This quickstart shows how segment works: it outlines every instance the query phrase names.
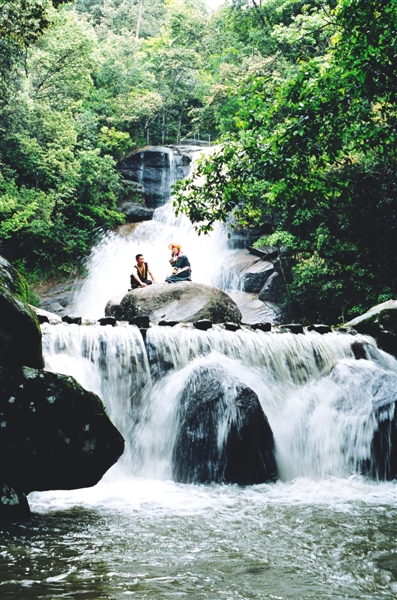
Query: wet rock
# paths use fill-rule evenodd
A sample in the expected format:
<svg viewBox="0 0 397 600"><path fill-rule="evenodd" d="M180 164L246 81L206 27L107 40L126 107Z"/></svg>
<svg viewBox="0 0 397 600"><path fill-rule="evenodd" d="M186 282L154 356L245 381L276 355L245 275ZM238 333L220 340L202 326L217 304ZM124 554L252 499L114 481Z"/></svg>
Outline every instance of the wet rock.
<svg viewBox="0 0 397 600"><path fill-rule="evenodd" d="M127 155L119 162L119 167L125 179L139 183L145 190L147 207L154 208L162 205L168 199L171 180L171 172L170 168L171 164L170 156L172 156L172 149L165 147L160 147L146 146Z"/></svg>
<svg viewBox="0 0 397 600"><path fill-rule="evenodd" d="M105 309L105 315L114 316L119 320L130 321L137 317L148 317L153 323L161 320L193 323L202 319L207 319L215 323L222 323L226 321L241 322L241 314L235 302L224 292L216 288L202 284L187 281L172 284L162 283L134 290L126 294L122 299L116 298L110 300Z"/></svg>
<svg viewBox="0 0 397 600"><path fill-rule="evenodd" d="M138 326L140 328L145 328L145 329L149 328L150 322L150 321L149 317L145 316L137 316L130 319L129 320L129 324Z"/></svg>
<svg viewBox="0 0 397 600"><path fill-rule="evenodd" d="M260 291L258 297L262 302L273 302L277 304L281 304L285 297L287 292L286 286L282 276L279 273L275 272L270 275L263 287Z"/></svg>
<svg viewBox="0 0 397 600"><path fill-rule="evenodd" d="M82 317L77 316L73 315L64 315L62 318L62 322L64 322L68 324L74 324L81 325L82 323Z"/></svg>
<svg viewBox="0 0 397 600"><path fill-rule="evenodd" d="M291 323L293 324L286 324L280 325L280 330L285 331L287 331L296 334L301 334L304 332L303 325L299 324Z"/></svg>
<svg viewBox="0 0 397 600"><path fill-rule="evenodd" d="M236 331L241 328L239 324L230 322L227 322L223 324L224 328L229 331Z"/></svg>
<svg viewBox="0 0 397 600"><path fill-rule="evenodd" d="M17 521L29 519L31 513L27 498L25 494L16 490L6 482L2 482L1 488L0 511L0 522L7 521Z"/></svg>
<svg viewBox="0 0 397 600"><path fill-rule="evenodd" d="M242 282L243 290L250 293L258 293L262 288L269 277L274 271L272 263L257 257L255 257L246 250L238 250L231 253L228 265L227 266L239 276Z"/></svg>
<svg viewBox="0 0 397 600"><path fill-rule="evenodd" d="M256 323L250 326L254 330L259 330L264 332L268 332L271 331L272 326L271 323Z"/></svg>
<svg viewBox="0 0 397 600"><path fill-rule="evenodd" d="M200 319L202 320L195 321L193 324L193 326L197 329L205 331L211 328L212 328L212 323L210 320L206 319Z"/></svg>
<svg viewBox="0 0 397 600"><path fill-rule="evenodd" d="M41 334L39 323L35 314L26 301L27 284L14 268L4 258L0 256L0 364L6 366L17 366L26 365L36 368L42 368L44 364L42 353Z"/></svg>
<svg viewBox="0 0 397 600"><path fill-rule="evenodd" d="M19 493L55 489L71 489L95 485L103 475L120 457L124 448L123 438L109 419L99 397L83 388L71 377L25 367L1 369L1 472L2 481Z"/></svg>
<svg viewBox="0 0 397 600"><path fill-rule="evenodd" d="M188 483L198 483L221 482L249 485L275 480L277 475L275 459L273 434L255 393L220 367L212 366L200 367L189 376L180 398L179 411L180 423L173 454L173 476L176 481Z"/></svg>
<svg viewBox="0 0 397 600"><path fill-rule="evenodd" d="M394 372L386 370L370 361L352 361L336 364L330 375L330 381L337 384L339 389L339 400L336 405L337 410L344 413L348 416L349 430L354 432L352 440L357 446L352 454L357 458L352 463L352 467L358 472L379 480L392 480L397 478L397 376Z"/></svg>
<svg viewBox="0 0 397 600"><path fill-rule="evenodd" d="M124 213L126 217L126 221L129 223L137 223L153 219L154 209L149 208L133 202L129 202L122 205L120 211Z"/></svg>
<svg viewBox="0 0 397 600"><path fill-rule="evenodd" d="M391 300L374 307L362 315L345 324L346 327L352 328L359 333L370 335L374 338L381 349L397 357L397 300Z"/></svg>
<svg viewBox="0 0 397 600"><path fill-rule="evenodd" d="M330 326L322 324L312 324L307 327L308 332L309 331L314 331L321 334L330 333L332 330Z"/></svg>
<svg viewBox="0 0 397 600"><path fill-rule="evenodd" d="M174 327L174 326L179 324L179 321L172 321L162 320L158 322L159 327L160 326L167 326Z"/></svg>
<svg viewBox="0 0 397 600"><path fill-rule="evenodd" d="M103 326L110 325L114 327L116 325L117 321L114 317L104 317L98 320L98 321L101 326Z"/></svg>
<svg viewBox="0 0 397 600"><path fill-rule="evenodd" d="M263 259L264 260L269 260L267 261L273 260L278 257L279 251L277 247L269 246L265 246L259 249L255 248L252 246L248 246L247 249L250 253Z"/></svg>

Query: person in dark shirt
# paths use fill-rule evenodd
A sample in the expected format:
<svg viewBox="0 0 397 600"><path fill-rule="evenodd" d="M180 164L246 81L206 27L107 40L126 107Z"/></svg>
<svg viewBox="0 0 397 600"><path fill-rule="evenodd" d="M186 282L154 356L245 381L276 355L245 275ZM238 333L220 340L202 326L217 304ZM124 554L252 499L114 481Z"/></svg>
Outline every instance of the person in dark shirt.
<svg viewBox="0 0 397 600"><path fill-rule="evenodd" d="M173 244L175 243L169 245L169 249L171 250L171 256L170 263L173 268L172 273L165 281L169 283L184 281L191 281L191 268L190 263L186 255L182 254L182 249L180 244Z"/></svg>
<svg viewBox="0 0 397 600"><path fill-rule="evenodd" d="M134 265L130 278L131 284L131 289L146 287L151 284L156 282L154 277L147 262L145 262L142 254L136 254L136 265Z"/></svg>

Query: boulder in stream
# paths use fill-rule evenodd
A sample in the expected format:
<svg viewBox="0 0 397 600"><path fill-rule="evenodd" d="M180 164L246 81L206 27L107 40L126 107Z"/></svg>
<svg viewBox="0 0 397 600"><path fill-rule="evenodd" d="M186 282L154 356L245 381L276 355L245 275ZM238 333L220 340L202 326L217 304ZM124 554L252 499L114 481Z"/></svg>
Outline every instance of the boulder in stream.
<svg viewBox="0 0 397 600"><path fill-rule="evenodd" d="M80 488L95 485L109 468L118 460L124 449L124 440L107 415L99 397L83 388L71 377L25 367L2 367L0 396L2 436L1 445L2 518L18 518L18 498L19 496L21 516L26 516L25 494L34 491Z"/></svg>
<svg viewBox="0 0 397 600"><path fill-rule="evenodd" d="M133 318L146 316L153 322L158 322L162 320L192 323L206 318L213 323L223 323L228 321L240 323L241 319L241 314L235 302L225 292L210 286L187 281L175 283L160 283L143 288L134 289L122 297L118 296L108 302L104 312L108 316L113 316L120 320L132 322Z"/></svg>
<svg viewBox="0 0 397 600"><path fill-rule="evenodd" d="M276 480L277 474L273 433L256 394L221 367L216 365L200 366L191 373L180 397L179 406L179 427L173 453L173 476L176 481L187 483L233 483L241 485L257 484Z"/></svg>
<svg viewBox="0 0 397 600"><path fill-rule="evenodd" d="M359 333L366 334L374 337L379 347L383 350L397 357L397 300L390 300L373 307L365 313L357 317L343 326L350 327Z"/></svg>
<svg viewBox="0 0 397 600"><path fill-rule="evenodd" d="M0 256L0 365L7 366L20 366L25 365L35 368L42 368L44 364L42 353L41 336L41 330L36 315L26 301L27 285L11 264Z"/></svg>

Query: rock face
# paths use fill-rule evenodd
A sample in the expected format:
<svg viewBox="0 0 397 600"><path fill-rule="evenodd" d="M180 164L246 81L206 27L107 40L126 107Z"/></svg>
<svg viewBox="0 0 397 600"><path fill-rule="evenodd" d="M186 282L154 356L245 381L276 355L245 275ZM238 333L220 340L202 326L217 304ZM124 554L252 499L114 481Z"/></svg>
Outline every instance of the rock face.
<svg viewBox="0 0 397 600"><path fill-rule="evenodd" d="M168 148L146 146L124 157L120 162L119 167L124 178L139 183L145 191L147 198L146 203L151 208L155 208L162 205L169 197L169 193L171 181L171 161L172 151Z"/></svg>
<svg viewBox="0 0 397 600"><path fill-rule="evenodd" d="M383 350L397 357L397 300L391 300L378 305L370 309L370 310L344 325L354 328L359 333L370 335L375 338L379 347Z"/></svg>
<svg viewBox="0 0 397 600"><path fill-rule="evenodd" d="M35 368L40 368L44 366L41 343L41 333L38 321L35 314L24 299L26 284L16 271L4 258L0 257L0 364L6 366L18 366L25 365Z"/></svg>
<svg viewBox="0 0 397 600"><path fill-rule="evenodd" d="M121 298L117 297L109 301L105 310L106 316L113 316L120 320L131 321L134 317L148 316L154 323L162 320L184 322L192 322L207 319L214 323L221 323L229 321L237 323L241 322L241 314L235 302L224 292L213 287L192 282L179 282L177 283L161 283L146 287L133 290Z"/></svg>
<svg viewBox="0 0 397 600"><path fill-rule="evenodd" d="M95 485L103 475L120 457L124 448L124 440L107 416L101 401L96 395L85 390L71 377L25 367L1 368L1 422L2 426L1 447L1 471L2 485L20 495L35 491L78 488ZM10 502L3 506L3 516L7 509L15 505Z"/></svg>
<svg viewBox="0 0 397 600"><path fill-rule="evenodd" d="M263 287L260 291L258 298L263 302L271 302L279 304L284 298L286 294L286 287L284 281L282 277L278 272L273 272L269 277Z"/></svg>
<svg viewBox="0 0 397 600"><path fill-rule="evenodd" d="M258 293L263 287L268 278L274 271L273 264L269 260L265 260L253 255L247 250L237 250L231 255L230 268L235 271L242 281L244 291L251 293Z"/></svg>
<svg viewBox="0 0 397 600"><path fill-rule="evenodd" d="M198 483L221 482L249 485L275 480L277 475L275 459L273 434L255 393L219 367L211 366L198 368L191 376L181 396L179 405L180 423L173 455L173 476L176 481L188 483Z"/></svg>
<svg viewBox="0 0 397 600"><path fill-rule="evenodd" d="M121 205L120 211L124 213L126 217L126 221L129 223L137 223L153 219L154 209L149 208L137 203L132 202L128 202Z"/></svg>

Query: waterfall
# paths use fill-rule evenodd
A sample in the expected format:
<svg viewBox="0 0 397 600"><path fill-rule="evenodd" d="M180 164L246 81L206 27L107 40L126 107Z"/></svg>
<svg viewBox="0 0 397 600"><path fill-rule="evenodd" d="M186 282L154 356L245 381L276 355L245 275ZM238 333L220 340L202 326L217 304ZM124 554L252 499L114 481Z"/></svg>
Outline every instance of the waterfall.
<svg viewBox="0 0 397 600"><path fill-rule="evenodd" d="M377 349L372 338L333 332L324 336L313 332L297 335L244 330L230 333L219 326L205 332L187 326L165 327L152 327L147 331L145 344L138 327L124 324L116 327L61 325L43 325L43 344L47 369L75 376L83 386L97 393L103 400L111 418L126 439L126 451L122 460L123 468L129 475L166 480L171 478L173 449L178 428L178 404L182 391L196 369L215 364L256 393L274 435L279 476L286 481L301 477L320 479L328 477L346 477L355 472L370 456L372 439L377 426L373 408L373 399L392 398L397 374L397 360ZM355 360L352 348L352 341L362 342L367 350L367 359Z"/></svg>

